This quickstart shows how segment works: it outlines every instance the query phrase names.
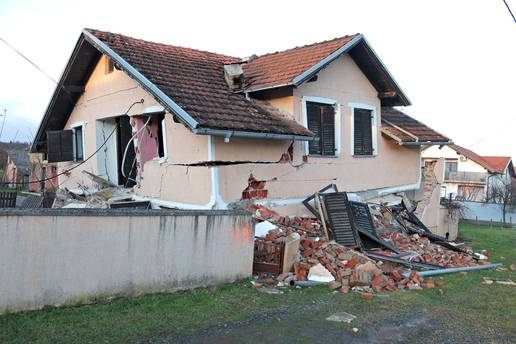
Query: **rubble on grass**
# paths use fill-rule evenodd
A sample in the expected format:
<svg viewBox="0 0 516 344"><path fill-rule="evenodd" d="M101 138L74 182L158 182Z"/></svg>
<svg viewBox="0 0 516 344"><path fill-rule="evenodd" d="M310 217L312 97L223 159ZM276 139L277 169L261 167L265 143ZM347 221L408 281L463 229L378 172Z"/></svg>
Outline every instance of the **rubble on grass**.
<svg viewBox="0 0 516 344"><path fill-rule="evenodd" d="M406 290L421 290L425 288L441 287L446 283L430 278L424 279L414 271L404 277L403 274L407 271L404 266L386 261L376 261L367 256L367 252L362 253L349 247L345 247L326 237L322 224L318 219L310 217L297 217L280 216L277 212L260 205L252 205L249 209L259 221L267 221L277 226L255 242L255 260L280 264L277 248L291 233L297 233L300 237L299 249L293 271L281 274L273 280L275 287L284 287L301 282L327 283L329 289L343 293L351 291L361 292L363 300L369 300L374 292ZM391 213L383 207L377 207L371 211L373 222L381 239L395 245L406 260L434 265L444 268L473 266L487 264L487 260L477 260L473 254L454 251L433 243L426 237L406 234L401 227L396 225ZM377 249L376 253L393 256L393 252ZM326 271L334 278L321 278L321 271ZM263 279L258 278L259 283L263 283ZM318 273L309 273L318 269ZM485 250L484 257L489 254ZM270 275L267 280L271 280ZM272 286L269 282L268 287Z"/></svg>
<svg viewBox="0 0 516 344"><path fill-rule="evenodd" d="M409 235L402 232L387 232L379 236L380 238L395 245L402 252L407 252L411 254L403 258L414 262L418 262L435 265L439 265L443 268L461 267L488 264L487 260L476 260L473 255L454 251L445 248L437 244L432 243L427 237L421 237L417 234ZM381 254L390 255L392 252L386 251Z"/></svg>

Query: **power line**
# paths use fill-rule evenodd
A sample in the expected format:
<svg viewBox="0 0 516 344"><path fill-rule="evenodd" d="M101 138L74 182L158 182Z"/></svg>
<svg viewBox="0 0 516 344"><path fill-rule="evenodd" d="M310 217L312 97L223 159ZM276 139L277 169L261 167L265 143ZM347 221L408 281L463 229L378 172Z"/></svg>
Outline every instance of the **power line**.
<svg viewBox="0 0 516 344"><path fill-rule="evenodd" d="M64 174L66 174L80 166L89 160L101 150L116 130L118 126L115 126L115 127L108 136L98 149L88 157L76 165L52 177L47 178L35 181L23 182L18 182L12 183L6 182L6 184L11 185L22 185L38 183L44 182L58 177ZM122 116L127 115L128 113L134 105L139 104L143 104L144 100L142 99L139 101L135 102L132 104L130 106Z"/></svg>
<svg viewBox="0 0 516 344"><path fill-rule="evenodd" d="M507 9L512 17L515 23L516 23L516 18L512 12L510 8L510 7L506 1L507 0L502 0L507 8Z"/></svg>
<svg viewBox="0 0 516 344"><path fill-rule="evenodd" d="M1 37L0 36L0 40L10 48L23 58L37 69L42 73L48 78L56 84L58 84L58 82L54 79L47 73L41 68L33 62L27 57L17 49Z"/></svg>

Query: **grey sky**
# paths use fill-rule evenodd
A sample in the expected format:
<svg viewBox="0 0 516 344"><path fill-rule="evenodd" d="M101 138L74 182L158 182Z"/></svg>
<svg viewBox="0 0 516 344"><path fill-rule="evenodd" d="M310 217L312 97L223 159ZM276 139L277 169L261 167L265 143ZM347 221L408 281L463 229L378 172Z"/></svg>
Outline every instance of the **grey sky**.
<svg viewBox="0 0 516 344"><path fill-rule="evenodd" d="M59 77L83 27L96 28L154 41L212 51L240 57L276 51L358 32L364 34L414 104L405 111L465 146L485 155L516 155L516 27L502 0L406 1L389 0L329 1L184 1L48 1L0 0L0 36L20 50L54 78ZM12 139L18 130L18 139L26 139L30 130L35 131L44 112L55 86L50 80L0 42L0 110L7 109L8 115L2 140ZM516 12L516 0L508 0L509 6Z"/></svg>

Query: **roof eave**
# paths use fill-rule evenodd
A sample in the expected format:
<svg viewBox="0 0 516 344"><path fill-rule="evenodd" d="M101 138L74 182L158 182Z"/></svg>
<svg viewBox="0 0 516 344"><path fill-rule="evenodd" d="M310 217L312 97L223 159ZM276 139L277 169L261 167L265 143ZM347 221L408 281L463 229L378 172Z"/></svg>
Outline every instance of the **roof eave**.
<svg viewBox="0 0 516 344"><path fill-rule="evenodd" d="M253 138L264 138L281 140L300 141L318 141L319 137L291 134L279 134L275 133L243 131L227 130L220 129L202 128L197 128L192 130L193 133L197 135L207 135L220 136L228 138L234 137Z"/></svg>
<svg viewBox="0 0 516 344"><path fill-rule="evenodd" d="M450 141L422 141L412 142L414 141L407 142L405 141L401 141L397 143L400 145L411 146L427 146L436 145L440 146L451 145L454 143Z"/></svg>
<svg viewBox="0 0 516 344"><path fill-rule="evenodd" d="M306 71L292 79L292 84L297 87L311 78L330 63L342 55L350 51L354 47L360 43L364 43L366 47L370 50L372 54L377 60L382 70L388 77L392 81L397 93L399 96L403 106L408 106L412 104L410 100L403 91L378 55L374 50L367 40L362 34L358 34L356 37L316 64Z"/></svg>
<svg viewBox="0 0 516 344"><path fill-rule="evenodd" d="M357 44L364 39L365 39L362 34L358 34L358 35L338 49L310 68L304 72L297 76L292 80L292 84L296 87L300 85L304 82L310 79L318 72L323 68L343 54L347 52Z"/></svg>
<svg viewBox="0 0 516 344"><path fill-rule="evenodd" d="M63 71L55 88L52 96L46 109L35 136L29 151L32 153L38 152L38 145L40 141L43 134L43 131L47 124L53 107L57 99L61 92L65 92L63 83L67 76L84 41L84 37L85 36L81 35L78 40Z"/></svg>

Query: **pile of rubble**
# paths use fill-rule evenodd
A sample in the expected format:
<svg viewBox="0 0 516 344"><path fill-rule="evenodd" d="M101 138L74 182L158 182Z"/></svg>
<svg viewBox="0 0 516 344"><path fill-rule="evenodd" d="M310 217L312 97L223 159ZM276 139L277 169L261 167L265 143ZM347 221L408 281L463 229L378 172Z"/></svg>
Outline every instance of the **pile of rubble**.
<svg viewBox="0 0 516 344"><path fill-rule="evenodd" d="M350 287L370 287L376 291L380 291L385 290L394 291L405 288L421 288L421 279L416 274L407 278L402 277L404 270L396 268L389 263L378 263L359 252L352 249L346 248L334 242L323 239L315 241L305 239L301 241L300 250L300 259L295 265L295 276L298 281L308 280L312 271L317 270L315 273L322 271L328 271L333 279L328 284L331 290L339 288L341 292L347 293Z"/></svg>
<svg viewBox="0 0 516 344"><path fill-rule="evenodd" d="M408 234L394 224L389 211L374 211L373 223L378 229L378 238L396 247L399 253L392 252L384 248L371 251L354 249L340 245L326 236L322 224L318 219L310 217L295 217L281 216L276 212L260 205L253 205L249 209L257 220L266 222L275 226L262 237L257 239L255 245L255 261L279 264L282 257L280 247L294 233L298 234L299 242L294 265L283 267L283 274L280 269L275 280L267 279L267 285L310 285L326 283L330 289L346 293L353 289L365 292L379 291L416 290L441 286L445 283L429 278L425 280L415 271L407 270L404 264L397 264L387 259L378 259L378 257L395 257L406 262L418 262L439 269L487 264L487 260L480 260L464 248L461 253L431 242L429 238L415 234ZM255 287L264 284L255 282Z"/></svg>
<svg viewBox="0 0 516 344"><path fill-rule="evenodd" d="M402 252L406 252L410 254L405 258L415 262L419 262L428 264L437 265L443 268L448 268L480 265L489 263L485 260L476 260L472 254L457 252L444 248L438 244L434 244L426 237L422 237L417 234L409 235L402 232L386 232L379 237L385 241L392 242ZM390 252L382 252L385 254L390 254Z"/></svg>

